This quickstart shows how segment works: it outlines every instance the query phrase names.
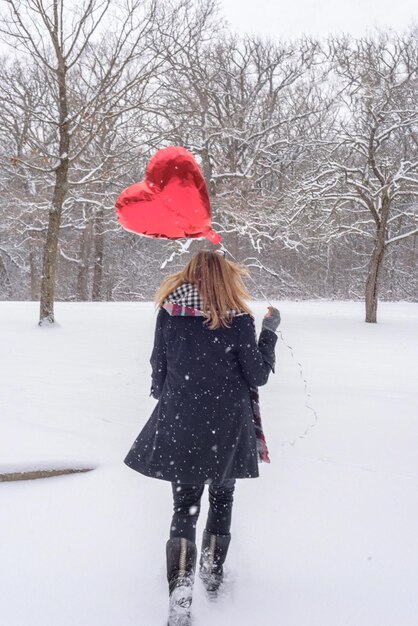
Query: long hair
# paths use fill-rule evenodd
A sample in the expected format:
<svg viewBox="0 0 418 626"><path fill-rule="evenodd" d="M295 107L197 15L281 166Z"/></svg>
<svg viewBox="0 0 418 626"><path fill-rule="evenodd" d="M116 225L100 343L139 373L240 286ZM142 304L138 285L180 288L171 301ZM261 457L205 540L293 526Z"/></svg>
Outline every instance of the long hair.
<svg viewBox="0 0 418 626"><path fill-rule="evenodd" d="M245 301L251 299L242 277L249 275L247 269L227 259L218 253L210 251L199 251L191 259L183 269L166 277L162 282L155 295L155 301L158 306L162 305L169 294L183 283L190 283L196 286L202 298L203 310L207 318L205 322L210 329L229 326L231 319L230 310L252 314Z"/></svg>

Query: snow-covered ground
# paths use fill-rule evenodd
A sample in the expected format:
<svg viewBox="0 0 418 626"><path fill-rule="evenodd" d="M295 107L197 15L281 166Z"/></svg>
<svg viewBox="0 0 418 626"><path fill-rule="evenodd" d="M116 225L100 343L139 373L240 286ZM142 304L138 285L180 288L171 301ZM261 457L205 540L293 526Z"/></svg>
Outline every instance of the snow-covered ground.
<svg viewBox="0 0 418 626"><path fill-rule="evenodd" d="M282 313L283 340L277 341L277 370L261 393L262 416L272 463L261 467L260 479L237 481L227 593L216 605L207 602L197 580L193 608L196 626L255 626L415 626L418 622L418 395L417 391L418 305L403 303L381 303L378 326L364 324L362 303L323 302L277 303ZM171 511L170 483L146 478L124 466L123 459L156 402L149 397L150 375L149 361L155 317L151 303L107 304L56 304L57 329L41 329L36 325L37 303L0 303L0 472L57 467L97 467L92 472L32 481L0 483L0 613L3 626L165 626L167 595L164 558ZM286 344L292 346L305 374L319 422L302 435L316 421L307 407L299 368ZM265 306L256 302L253 306L259 325ZM205 501L197 531L203 530L207 506Z"/></svg>

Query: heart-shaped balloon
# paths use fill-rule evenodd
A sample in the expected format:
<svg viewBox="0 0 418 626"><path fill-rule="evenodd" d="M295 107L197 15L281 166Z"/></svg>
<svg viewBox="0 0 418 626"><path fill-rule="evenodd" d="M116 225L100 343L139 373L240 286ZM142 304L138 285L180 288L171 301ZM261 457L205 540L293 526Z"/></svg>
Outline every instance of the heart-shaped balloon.
<svg viewBox="0 0 418 626"><path fill-rule="evenodd" d="M221 237L211 228L210 203L205 181L193 156L183 147L171 146L157 151L147 164L144 181L130 186L123 191L118 198L115 206L119 223L127 230L150 237L172 239L205 237L215 244L221 242Z"/></svg>

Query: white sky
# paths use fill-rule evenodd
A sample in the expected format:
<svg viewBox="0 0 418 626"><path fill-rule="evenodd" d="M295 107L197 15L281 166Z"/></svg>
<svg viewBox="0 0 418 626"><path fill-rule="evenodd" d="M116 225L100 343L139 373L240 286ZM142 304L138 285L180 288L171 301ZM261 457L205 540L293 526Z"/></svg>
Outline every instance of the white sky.
<svg viewBox="0 0 418 626"><path fill-rule="evenodd" d="M240 33L256 33L278 38L286 39L299 36L304 33L326 38L329 33L348 32L354 35L362 35L373 30L374 26L389 27L401 31L412 23L418 23L418 0L267 0L219 0L220 5L233 31Z"/></svg>

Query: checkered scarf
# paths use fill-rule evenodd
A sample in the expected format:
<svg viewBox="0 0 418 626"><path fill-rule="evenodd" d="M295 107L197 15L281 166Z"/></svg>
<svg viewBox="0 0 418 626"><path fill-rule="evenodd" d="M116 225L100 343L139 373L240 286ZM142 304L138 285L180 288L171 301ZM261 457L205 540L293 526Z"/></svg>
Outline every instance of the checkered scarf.
<svg viewBox="0 0 418 626"><path fill-rule="evenodd" d="M196 286L190 283L183 283L168 295L162 306L171 316L204 316L202 298ZM266 441L262 426L258 388L249 386L250 397L251 401L256 437L258 461L270 463ZM246 313L239 312L232 309L227 311L228 316L242 315Z"/></svg>
<svg viewBox="0 0 418 626"><path fill-rule="evenodd" d="M163 304L163 307L172 315L188 316L192 315L204 316L203 303L201 296L196 286L190 283L183 283L169 294ZM233 309L230 309L226 311L228 317L233 317L236 315L241 315L245 312L239 312Z"/></svg>

